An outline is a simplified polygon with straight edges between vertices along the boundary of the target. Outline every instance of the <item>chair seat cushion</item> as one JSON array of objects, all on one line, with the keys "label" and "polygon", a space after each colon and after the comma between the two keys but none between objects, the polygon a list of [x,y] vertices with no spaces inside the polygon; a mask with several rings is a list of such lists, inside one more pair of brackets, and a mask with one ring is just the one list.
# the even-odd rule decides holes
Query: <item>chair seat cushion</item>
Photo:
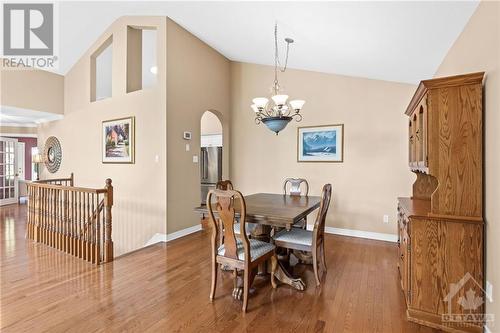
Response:
[{"label": "chair seat cushion", "polygon": [[297,228],[293,228],[289,231],[283,230],[279,232],[274,236],[274,240],[284,242],[308,246],[312,246],[313,235],[312,231]]},{"label": "chair seat cushion", "polygon": [[[246,223],[245,230],[247,235],[251,235],[251,233],[255,228],[256,227],[255,223]],[[241,227],[240,223],[235,223],[233,229],[234,229],[234,233],[239,235],[241,232]]]},{"label": "chair seat cushion", "polygon": [[[260,257],[270,252],[274,251],[275,247],[273,244],[268,243],[261,241],[253,239],[249,239],[250,251],[251,261],[254,261]],[[237,239],[237,254],[239,260],[245,260],[245,256],[244,252],[243,243],[240,239]],[[218,255],[223,256],[225,252],[225,248],[223,243],[218,249]]]}]

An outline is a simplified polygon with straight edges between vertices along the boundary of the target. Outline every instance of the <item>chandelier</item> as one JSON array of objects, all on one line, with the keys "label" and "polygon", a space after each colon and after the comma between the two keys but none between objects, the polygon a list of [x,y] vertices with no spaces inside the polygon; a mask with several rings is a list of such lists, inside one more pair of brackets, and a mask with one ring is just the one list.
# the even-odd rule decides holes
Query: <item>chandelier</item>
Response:
[{"label": "chandelier", "polygon": [[255,121],[257,125],[263,123],[272,131],[276,133],[276,135],[287,126],[287,125],[294,117],[296,121],[301,121],[302,117],[299,113],[305,102],[304,100],[292,100],[288,101],[289,96],[281,92],[278,80],[278,67],[281,73],[286,71],[290,44],[294,42],[292,38],[285,38],[286,46],[286,52],[285,63],[282,69],[279,59],[277,35],[277,24],[275,24],[274,32],[275,48],[274,71],[274,82],[272,88],[271,103],[267,97],[258,97],[253,99],[251,107],[256,116]]}]

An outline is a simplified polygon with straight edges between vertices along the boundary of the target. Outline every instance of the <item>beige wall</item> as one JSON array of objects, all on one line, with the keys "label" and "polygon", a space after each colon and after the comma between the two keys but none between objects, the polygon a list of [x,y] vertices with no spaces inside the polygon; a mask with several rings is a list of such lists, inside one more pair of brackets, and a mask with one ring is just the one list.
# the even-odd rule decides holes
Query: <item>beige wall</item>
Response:
[{"label": "beige wall", "polygon": [[[229,167],[230,81],[230,61],[224,57],[171,20],[167,18],[167,140],[168,162],[167,166],[168,192],[167,196],[168,202],[167,228],[169,233],[200,224],[199,216],[193,212],[193,207],[200,205],[200,187],[199,164],[192,162],[193,155],[199,155],[200,147],[200,121],[203,114],[206,110],[210,110],[218,116],[223,125],[223,178],[229,178]],[[183,131],[191,131],[194,137],[188,142],[182,138]],[[188,153],[185,148],[186,143],[190,144],[191,149]]]},{"label": "beige wall", "polygon": [[201,135],[211,135],[222,134],[223,130],[222,129],[222,124],[217,116],[213,113],[209,111],[206,111],[203,115],[201,121]]},{"label": "beige wall", "polygon": [[[114,22],[65,76],[65,115],[64,119],[39,126],[39,141],[42,146],[47,137],[53,135],[59,138],[64,153],[60,170],[55,174],[49,174],[43,169],[43,178],[67,176],[74,171],[76,185],[87,187],[103,187],[106,178],[112,178],[114,187],[113,236],[117,255],[142,247],[154,234],[166,232],[166,111],[166,17],[123,17]],[[158,84],[151,88],[126,94],[126,25],[143,26],[155,26],[158,30]],[[102,164],[101,159],[101,129],[102,121],[129,116],[136,116],[136,151],[135,164]],[[113,35],[112,97],[90,103],[90,55],[111,35]],[[159,161],[155,162],[155,155],[159,156]]]},{"label": "beige wall", "polygon": [[[319,195],[323,184],[330,182],[333,186],[333,200],[326,226],[383,233],[396,234],[396,197],[409,195],[414,177],[407,167],[406,117],[403,113],[416,87],[412,85],[296,70],[289,70],[280,77],[280,82],[291,97],[307,100],[302,112],[304,119],[299,123],[293,121],[277,136],[263,125],[255,126],[254,114],[250,107],[252,98],[267,95],[273,80],[273,67],[242,63],[232,63],[232,147],[231,174],[234,185],[245,194],[260,192],[281,193],[283,180],[288,177],[306,178],[310,182],[311,194]],[[297,163],[297,126],[344,124],[344,163]],[[390,224],[383,224],[383,214],[390,215]]]},{"label": "beige wall", "polygon": [[41,70],[20,68],[16,69],[6,69],[2,67],[0,70],[0,105],[54,113],[60,114],[64,114],[64,77],[60,75]]},{"label": "beige wall", "polygon": [[498,322],[500,318],[500,268],[498,257],[500,246],[498,239],[500,235],[500,207],[498,203],[500,196],[500,176],[498,172],[500,168],[500,133],[499,129],[500,117],[500,2],[482,2],[479,6],[462,33],[449,51],[435,75],[437,77],[480,71],[486,71],[486,78],[484,84],[484,120],[485,142],[484,152],[485,162],[485,205],[486,235],[486,277],[493,285],[493,295],[494,303],[487,303],[486,307],[487,313],[494,313],[497,319],[496,327],[491,327],[491,332],[500,332],[500,326]]},{"label": "beige wall", "polygon": [[29,135],[37,134],[37,128],[35,127],[20,127],[4,126],[0,126],[0,135],[15,134],[31,134]]}]

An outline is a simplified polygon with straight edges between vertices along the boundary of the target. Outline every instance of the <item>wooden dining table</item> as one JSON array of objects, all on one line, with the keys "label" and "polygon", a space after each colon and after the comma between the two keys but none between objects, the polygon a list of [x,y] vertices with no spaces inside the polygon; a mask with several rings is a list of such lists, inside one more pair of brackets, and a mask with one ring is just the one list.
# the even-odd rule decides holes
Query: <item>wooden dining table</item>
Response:
[{"label": "wooden dining table", "polygon": [[[271,231],[284,228],[290,230],[294,224],[307,217],[310,213],[319,208],[321,197],[317,196],[304,196],[264,193],[256,193],[244,197],[246,205],[246,223],[256,223],[256,227],[252,230],[251,237],[262,241],[271,242]],[[304,281],[300,278],[294,278],[287,269],[288,263],[288,256],[284,255],[278,255],[278,265],[275,276],[282,283],[287,284],[298,290],[304,290],[306,286]],[[203,219],[209,214],[208,207],[205,205],[194,208],[194,211],[200,213]],[[235,208],[236,218],[240,215],[239,209],[240,205],[235,201]],[[237,299],[241,294],[241,290],[235,290],[232,295]],[[266,274],[267,268],[259,269],[259,274]]]}]

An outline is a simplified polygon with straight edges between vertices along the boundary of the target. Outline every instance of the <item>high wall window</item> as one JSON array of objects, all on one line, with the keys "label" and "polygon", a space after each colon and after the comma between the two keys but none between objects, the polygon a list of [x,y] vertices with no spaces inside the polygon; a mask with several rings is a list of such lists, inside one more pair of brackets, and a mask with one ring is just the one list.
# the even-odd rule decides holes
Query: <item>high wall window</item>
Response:
[{"label": "high wall window", "polygon": [[101,100],[112,96],[112,37],[108,38],[91,57],[91,101]]},{"label": "high wall window", "polygon": [[132,92],[154,86],[157,81],[157,75],[158,71],[157,62],[157,31],[153,28],[127,26],[127,92]]}]

